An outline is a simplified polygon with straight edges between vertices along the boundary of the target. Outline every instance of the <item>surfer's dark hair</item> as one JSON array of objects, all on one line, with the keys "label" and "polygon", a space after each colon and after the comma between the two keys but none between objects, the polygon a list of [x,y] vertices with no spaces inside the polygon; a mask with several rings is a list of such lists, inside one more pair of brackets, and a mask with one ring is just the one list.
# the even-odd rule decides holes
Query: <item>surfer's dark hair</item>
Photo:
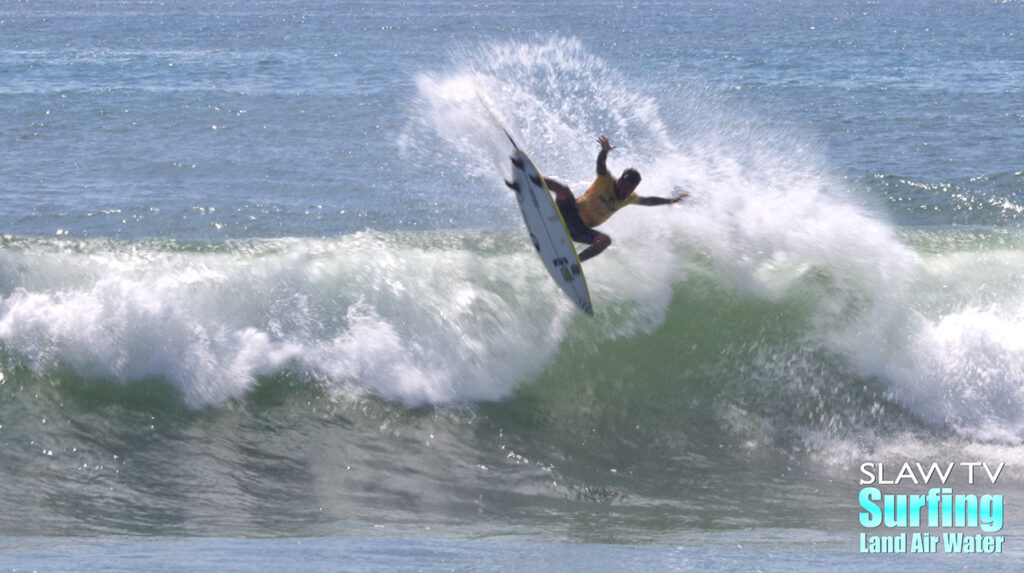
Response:
[{"label": "surfer's dark hair", "polygon": [[632,168],[627,168],[622,174],[621,178],[624,182],[629,183],[635,186],[641,182],[642,178],[640,174],[636,169]]}]

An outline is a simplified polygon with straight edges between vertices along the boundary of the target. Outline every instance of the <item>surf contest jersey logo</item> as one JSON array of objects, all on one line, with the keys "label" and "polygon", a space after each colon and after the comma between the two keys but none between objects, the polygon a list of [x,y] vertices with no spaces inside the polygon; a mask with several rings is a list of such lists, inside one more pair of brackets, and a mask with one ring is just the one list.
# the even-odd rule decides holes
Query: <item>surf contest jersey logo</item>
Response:
[{"label": "surf contest jersey logo", "polygon": [[577,208],[584,224],[591,228],[598,226],[607,220],[618,210],[627,205],[636,203],[640,198],[633,193],[623,199],[619,199],[616,195],[616,180],[608,174],[598,176],[589,188],[577,201]]}]

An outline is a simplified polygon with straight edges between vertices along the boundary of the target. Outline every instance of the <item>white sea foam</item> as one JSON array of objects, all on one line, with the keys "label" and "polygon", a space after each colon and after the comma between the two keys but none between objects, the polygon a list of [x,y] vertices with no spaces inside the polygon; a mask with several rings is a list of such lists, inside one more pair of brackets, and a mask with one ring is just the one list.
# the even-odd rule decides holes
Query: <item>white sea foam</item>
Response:
[{"label": "white sea foam", "polygon": [[[246,394],[261,376],[292,368],[340,391],[368,392],[408,404],[494,399],[508,394],[515,385],[540,371],[554,353],[569,312],[546,297],[524,298],[541,272],[506,278],[501,271],[505,266],[525,266],[523,253],[479,258],[467,252],[383,241],[365,233],[330,242],[286,240],[257,243],[226,252],[173,252],[106,243],[90,255],[34,246],[21,253],[5,252],[4,268],[22,268],[21,282],[45,286],[18,286],[0,300],[0,339],[5,349],[34,371],[68,367],[83,377],[126,383],[155,378],[171,381],[193,407],[213,404]],[[34,272],[45,274],[57,266],[79,279],[51,289]]]}]

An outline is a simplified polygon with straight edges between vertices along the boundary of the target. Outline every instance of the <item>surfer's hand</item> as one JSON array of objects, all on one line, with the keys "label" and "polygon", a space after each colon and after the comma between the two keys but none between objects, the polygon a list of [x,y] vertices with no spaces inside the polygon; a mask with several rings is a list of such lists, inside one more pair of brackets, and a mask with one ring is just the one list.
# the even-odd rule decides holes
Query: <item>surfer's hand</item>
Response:
[{"label": "surfer's hand", "polygon": [[677,194],[673,197],[672,202],[675,203],[681,201],[681,200],[690,196],[688,192],[682,192]]},{"label": "surfer's hand", "polygon": [[602,150],[609,151],[615,149],[616,147],[610,144],[609,139],[605,136],[601,135],[596,141],[601,145]]}]

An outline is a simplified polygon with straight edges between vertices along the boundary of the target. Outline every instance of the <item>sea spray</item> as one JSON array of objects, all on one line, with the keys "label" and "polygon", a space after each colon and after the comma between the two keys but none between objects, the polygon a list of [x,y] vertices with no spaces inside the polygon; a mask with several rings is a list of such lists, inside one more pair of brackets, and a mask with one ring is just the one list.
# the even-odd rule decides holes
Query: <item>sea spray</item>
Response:
[{"label": "sea spray", "polygon": [[[413,122],[404,141],[412,149],[419,138],[439,137],[475,177],[503,169],[502,140],[470,93],[482,93],[529,150],[543,173],[557,173],[581,193],[590,180],[595,147],[587,144],[599,133],[609,134],[620,148],[608,158],[613,170],[635,164],[646,176],[640,194],[668,195],[683,188],[691,193],[688,206],[664,210],[632,208],[616,216],[602,228],[615,242],[590,273],[596,308],[606,307],[610,319],[626,300],[647,309],[645,333],[660,327],[673,301],[653,285],[676,285],[672,294],[686,300],[689,256],[705,256],[717,283],[743,297],[796,306],[799,343],[760,339],[757,363],[771,386],[791,386],[787,368],[776,368],[775,363],[831,361],[829,368],[809,367],[799,393],[847,383],[821,376],[825,371],[846,372],[861,384],[866,381],[922,419],[979,437],[1016,440],[1018,430],[993,431],[995,405],[982,395],[1015,396],[1021,383],[1016,373],[1021,353],[1001,332],[1014,330],[1020,315],[1019,296],[998,303],[1002,311],[973,313],[968,325],[959,311],[935,315],[928,299],[971,275],[934,285],[929,264],[885,218],[863,206],[846,180],[833,175],[809,137],[772,126],[721,96],[709,98],[678,86],[658,95],[636,88],[635,82],[571,39],[541,43],[490,44],[479,50],[454,53],[450,70],[420,74]],[[623,320],[625,328],[597,312],[601,328],[611,335],[628,331],[636,320]],[[986,279],[1006,283],[1010,266],[985,274]],[[972,307],[977,292],[968,292],[953,307]],[[501,190],[499,178],[480,181],[485,188]]]}]

